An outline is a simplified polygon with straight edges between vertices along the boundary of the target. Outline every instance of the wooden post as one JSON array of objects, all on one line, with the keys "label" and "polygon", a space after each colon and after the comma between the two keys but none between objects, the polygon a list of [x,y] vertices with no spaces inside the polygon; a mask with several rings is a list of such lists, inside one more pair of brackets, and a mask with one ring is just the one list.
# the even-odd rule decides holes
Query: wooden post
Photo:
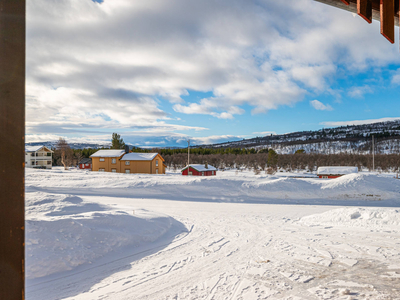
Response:
[{"label": "wooden post", "polygon": [[347,0],[341,0],[344,4],[349,5],[350,5],[349,1]]},{"label": "wooden post", "polygon": [[357,12],[359,16],[360,16],[364,19],[369,23],[372,23],[372,4],[371,0],[357,0]]},{"label": "wooden post", "polygon": [[0,298],[5,300],[24,299],[24,192],[25,132],[25,0],[0,0],[0,142],[0,244]]},{"label": "wooden post", "polygon": [[381,34],[386,38],[392,43],[394,43],[395,26],[394,21],[394,17],[395,9],[394,0],[380,0],[380,4],[381,30]]}]

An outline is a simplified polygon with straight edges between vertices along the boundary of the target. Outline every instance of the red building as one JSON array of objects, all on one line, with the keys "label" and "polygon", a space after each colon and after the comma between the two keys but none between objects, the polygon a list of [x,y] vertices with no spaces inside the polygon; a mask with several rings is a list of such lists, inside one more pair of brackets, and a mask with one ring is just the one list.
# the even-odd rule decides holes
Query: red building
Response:
[{"label": "red building", "polygon": [[341,176],[354,173],[358,173],[358,168],[356,167],[319,167],[317,171],[317,176],[318,174],[319,178],[330,179],[341,177]]},{"label": "red building", "polygon": [[199,176],[215,176],[216,174],[217,169],[215,167],[211,166],[206,163],[205,165],[197,164],[192,164],[188,166],[181,170],[182,174],[182,175]]},{"label": "red building", "polygon": [[84,158],[78,163],[79,169],[92,169],[92,162],[91,158]]}]

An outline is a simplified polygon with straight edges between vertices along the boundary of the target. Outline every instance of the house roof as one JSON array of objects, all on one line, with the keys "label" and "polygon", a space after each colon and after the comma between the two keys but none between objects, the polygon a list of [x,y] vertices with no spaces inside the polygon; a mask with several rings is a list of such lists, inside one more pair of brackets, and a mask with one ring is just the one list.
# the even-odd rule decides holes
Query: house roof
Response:
[{"label": "house roof", "polygon": [[79,162],[78,164],[90,164],[92,163],[92,159],[90,158],[82,158]]},{"label": "house roof", "polygon": [[42,148],[46,148],[48,151],[53,152],[52,150],[43,145],[38,145],[40,146],[25,146],[25,152],[35,152],[41,150]]},{"label": "house roof", "polygon": [[133,153],[129,153],[124,155],[121,159],[122,160],[127,161],[125,160],[134,161],[150,161],[154,159],[158,154],[159,153],[139,153],[135,152]]},{"label": "house roof", "polygon": [[100,150],[91,155],[90,157],[118,157],[122,156],[125,152],[125,150],[117,150],[113,149],[111,150]]},{"label": "house roof", "polygon": [[358,168],[356,167],[344,167],[338,166],[336,167],[319,167],[317,171],[317,174],[320,175],[344,175],[354,173],[358,173]]},{"label": "house roof", "polygon": [[[200,164],[190,164],[192,165],[188,165],[192,168],[200,172],[211,171],[215,171],[218,170],[214,167],[210,165],[209,164],[207,169],[205,166],[206,165]],[[189,167],[187,166],[180,171],[183,171]]]}]

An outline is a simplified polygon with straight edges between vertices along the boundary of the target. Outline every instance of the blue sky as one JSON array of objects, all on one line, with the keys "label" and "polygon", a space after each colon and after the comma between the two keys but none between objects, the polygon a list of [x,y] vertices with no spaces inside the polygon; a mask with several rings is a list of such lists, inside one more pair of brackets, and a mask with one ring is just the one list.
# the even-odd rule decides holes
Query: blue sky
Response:
[{"label": "blue sky", "polygon": [[[304,130],[316,130],[322,128],[400,118],[400,56],[398,39],[393,46],[381,36],[378,21],[368,24],[356,15],[327,6],[312,0],[289,0],[285,1],[263,0],[206,1],[191,2],[180,0],[117,1],[61,0],[52,3],[39,0],[27,2],[27,142],[49,141],[63,137],[72,142],[100,142],[109,141],[113,132],[119,133],[126,142],[139,146],[185,146],[188,138],[196,144],[213,143]],[[400,35],[396,27],[396,38]]]}]

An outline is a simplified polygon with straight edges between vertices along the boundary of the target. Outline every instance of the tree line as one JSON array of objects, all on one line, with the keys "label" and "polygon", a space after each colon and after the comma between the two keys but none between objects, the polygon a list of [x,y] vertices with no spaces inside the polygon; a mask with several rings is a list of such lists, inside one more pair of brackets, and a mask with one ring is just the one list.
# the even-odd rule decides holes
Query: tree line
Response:
[{"label": "tree line", "polygon": [[[373,168],[372,155],[368,154],[352,153],[329,154],[307,153],[302,149],[298,150],[293,154],[282,154],[278,155],[272,148],[266,148],[259,150],[252,148],[207,148],[198,147],[190,149],[190,164],[203,164],[207,163],[219,169],[234,168],[241,170],[247,169],[252,170],[257,173],[264,171],[268,173],[272,173],[279,169],[289,171],[301,170],[316,171],[319,166],[356,166],[360,169],[367,169],[371,170]],[[79,149],[71,149],[66,140],[61,137],[54,148],[53,165],[68,167],[77,165],[81,159],[88,158],[93,154],[99,150],[108,148],[95,149],[91,148]],[[172,149],[164,148],[142,149],[144,148],[132,147],[131,152],[158,152],[165,160],[165,164],[170,168],[176,170],[180,169],[186,166],[188,157],[187,152],[188,148],[180,148]],[[400,154],[375,154],[375,169],[385,171],[395,171],[399,170],[400,164]],[[124,149],[125,145],[124,141],[117,133],[113,133],[111,140],[111,149]]]},{"label": "tree line", "polygon": [[[354,154],[348,154],[344,153],[338,154],[308,154],[299,152],[294,154],[277,154],[273,150],[266,153],[259,153],[243,155],[231,154],[222,155],[218,154],[205,155],[201,154],[190,154],[190,164],[204,164],[205,162],[219,169],[234,168],[241,170],[252,170],[256,173],[264,171],[268,173],[275,172],[279,169],[287,171],[298,171],[302,170],[311,172],[315,171],[321,166],[356,166],[360,170],[365,169],[372,170],[373,166],[373,162],[372,155]],[[375,169],[382,172],[394,171],[398,171],[400,166],[400,155],[396,154],[375,154]],[[171,155],[164,155],[165,163],[169,168],[176,170],[180,169],[187,165],[187,153],[179,153]]]}]

